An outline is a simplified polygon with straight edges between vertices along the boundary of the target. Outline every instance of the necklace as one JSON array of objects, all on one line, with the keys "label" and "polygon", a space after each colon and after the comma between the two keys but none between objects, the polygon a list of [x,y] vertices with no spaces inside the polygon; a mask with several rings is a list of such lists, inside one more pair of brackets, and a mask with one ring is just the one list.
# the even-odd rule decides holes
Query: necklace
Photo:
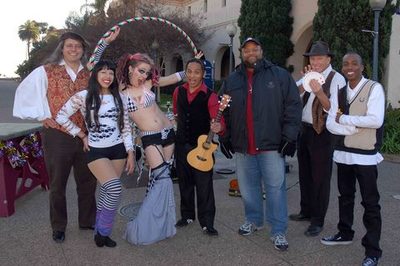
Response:
[{"label": "necklace", "polygon": [[249,87],[248,92],[250,94],[252,94],[253,88],[252,84],[249,82],[248,83]]}]

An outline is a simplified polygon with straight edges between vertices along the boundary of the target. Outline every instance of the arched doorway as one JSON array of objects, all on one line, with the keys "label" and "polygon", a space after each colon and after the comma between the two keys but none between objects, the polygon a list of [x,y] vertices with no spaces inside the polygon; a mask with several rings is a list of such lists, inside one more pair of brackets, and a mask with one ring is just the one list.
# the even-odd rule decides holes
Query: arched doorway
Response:
[{"label": "arched doorway", "polygon": [[173,56],[172,60],[171,69],[175,72],[183,71],[184,69],[183,63],[183,59],[181,55],[177,54]]},{"label": "arched doorway", "polygon": [[297,39],[297,40],[294,41],[294,53],[288,60],[287,64],[289,65],[293,65],[294,69],[293,73],[292,74],[295,79],[297,79],[301,78],[301,73],[299,73],[303,70],[304,66],[308,64],[308,58],[304,57],[303,54],[307,52],[310,48],[312,43],[313,34],[313,30],[311,22],[310,24],[304,27],[304,29]]},{"label": "arched doorway", "polygon": [[[227,78],[230,73],[229,64],[229,51],[230,51],[229,47],[226,47],[221,59],[220,70],[220,75],[221,79],[223,79]],[[235,65],[235,58],[233,52],[232,54],[232,66],[234,69]]]}]

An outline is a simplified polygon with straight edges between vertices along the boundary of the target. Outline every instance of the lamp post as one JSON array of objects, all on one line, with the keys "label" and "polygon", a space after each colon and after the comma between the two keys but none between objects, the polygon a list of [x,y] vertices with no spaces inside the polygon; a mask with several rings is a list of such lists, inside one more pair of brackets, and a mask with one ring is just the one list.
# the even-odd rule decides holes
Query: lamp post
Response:
[{"label": "lamp post", "polygon": [[226,31],[229,37],[230,37],[229,50],[229,73],[232,72],[233,68],[232,56],[233,50],[233,39],[235,35],[237,32],[237,28],[233,23],[226,25]]},{"label": "lamp post", "polygon": [[386,0],[369,0],[369,2],[370,6],[374,13],[374,35],[373,33],[374,38],[373,43],[373,71],[372,78],[374,81],[378,81],[378,53],[379,33],[379,21],[380,13],[383,9],[386,3]]},{"label": "lamp post", "polygon": [[[158,60],[157,55],[159,47],[159,44],[156,38],[155,38],[152,43],[151,46],[152,52],[153,50],[154,62],[156,67],[158,70]],[[156,88],[156,100],[158,104],[160,101],[160,88],[158,85]]]}]

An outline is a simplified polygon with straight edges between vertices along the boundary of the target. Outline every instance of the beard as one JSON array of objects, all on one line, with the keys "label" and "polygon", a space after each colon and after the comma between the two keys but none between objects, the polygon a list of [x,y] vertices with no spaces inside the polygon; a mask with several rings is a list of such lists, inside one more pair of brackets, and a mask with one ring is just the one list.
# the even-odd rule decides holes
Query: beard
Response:
[{"label": "beard", "polygon": [[246,60],[247,61],[243,61],[244,65],[245,63],[246,68],[249,68],[254,69],[258,63],[261,59],[262,58],[256,58],[258,59],[254,62],[250,62]]}]

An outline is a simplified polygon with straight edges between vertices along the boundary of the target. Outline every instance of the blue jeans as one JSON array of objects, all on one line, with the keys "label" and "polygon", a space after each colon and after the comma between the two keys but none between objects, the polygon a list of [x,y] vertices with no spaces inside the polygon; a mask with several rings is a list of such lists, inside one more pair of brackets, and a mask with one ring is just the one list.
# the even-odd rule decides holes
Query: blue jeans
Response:
[{"label": "blue jeans", "polygon": [[236,158],[238,182],[244,205],[246,221],[254,223],[258,227],[264,226],[264,218],[262,190],[263,185],[266,193],[265,219],[271,226],[271,235],[273,236],[278,233],[285,234],[287,229],[287,197],[285,175],[285,161],[277,151],[268,151],[253,155],[236,153]]}]

